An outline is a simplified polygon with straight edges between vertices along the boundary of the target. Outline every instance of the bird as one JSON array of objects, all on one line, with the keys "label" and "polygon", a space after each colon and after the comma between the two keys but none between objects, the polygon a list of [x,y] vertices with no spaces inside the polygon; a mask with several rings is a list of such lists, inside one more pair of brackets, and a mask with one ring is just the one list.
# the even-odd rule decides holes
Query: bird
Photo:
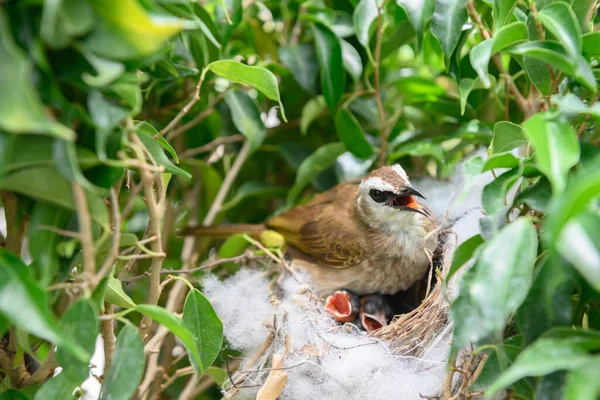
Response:
[{"label": "bird", "polygon": [[360,303],[360,299],[356,294],[351,291],[342,289],[336,291],[331,295],[326,298],[324,308],[333,316],[335,320],[341,323],[354,322],[358,317],[361,305]]},{"label": "bird", "polygon": [[360,300],[359,317],[361,326],[369,333],[388,325],[388,324],[394,316],[394,310],[382,295],[378,294],[364,295]]},{"label": "bird", "polygon": [[425,199],[424,195],[411,185],[409,178],[400,164],[377,168],[363,178],[358,185],[348,182],[341,183],[329,190],[317,195],[309,202],[299,205],[270,218],[263,224],[237,224],[211,227],[192,227],[183,229],[182,234],[187,235],[225,237],[237,233],[246,233],[256,236],[268,229],[276,231],[283,236],[287,245],[285,251],[291,262],[291,268],[307,270],[320,294],[332,293],[343,287],[359,295],[373,294],[393,294],[407,289],[424,276],[430,266],[430,257],[437,245],[437,222],[431,211],[418,199]]}]

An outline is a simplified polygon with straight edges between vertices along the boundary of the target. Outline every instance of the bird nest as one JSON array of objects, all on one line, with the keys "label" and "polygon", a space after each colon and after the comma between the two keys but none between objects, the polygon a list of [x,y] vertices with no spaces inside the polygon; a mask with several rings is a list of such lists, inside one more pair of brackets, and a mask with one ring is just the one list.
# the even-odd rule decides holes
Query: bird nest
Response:
[{"label": "bird nest", "polygon": [[[242,358],[230,358],[228,365],[229,378],[223,385],[224,398],[289,399],[318,398],[414,398],[472,398],[467,389],[479,369],[481,358],[463,350],[459,357],[459,366],[448,371],[447,365],[452,328],[449,318],[449,304],[443,282],[450,269],[452,253],[456,245],[455,235],[448,229],[440,232],[437,249],[431,256],[431,267],[428,274],[410,289],[395,295],[397,301],[405,306],[406,311],[395,316],[389,325],[368,334],[349,324],[338,325],[323,308],[323,299],[318,297],[304,277],[291,272],[282,254],[277,255],[264,248],[269,258],[252,262],[267,266],[269,296],[273,311],[271,319],[263,324],[267,327],[262,344],[243,350]],[[415,382],[423,381],[423,387],[408,389],[405,395],[393,387],[385,389],[386,383],[400,375]],[[379,392],[364,392],[357,382],[364,378],[367,385],[376,385]],[[365,368],[364,376],[351,370]],[[341,368],[346,368],[347,372],[340,374]],[[376,383],[379,378],[383,383]]]}]

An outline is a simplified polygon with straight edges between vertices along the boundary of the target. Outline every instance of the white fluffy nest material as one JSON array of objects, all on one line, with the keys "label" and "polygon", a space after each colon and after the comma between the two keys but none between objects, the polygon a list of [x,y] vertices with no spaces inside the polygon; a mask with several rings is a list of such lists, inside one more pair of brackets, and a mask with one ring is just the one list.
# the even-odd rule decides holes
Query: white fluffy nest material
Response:
[{"label": "white fluffy nest material", "polygon": [[[446,375],[452,328],[448,318],[449,303],[440,285],[436,285],[421,306],[413,312],[397,317],[395,321],[376,335],[369,335],[350,324],[340,326],[323,308],[323,303],[313,294],[309,278],[305,276],[288,277],[278,280],[276,290],[266,271],[242,268],[240,272],[222,282],[212,275],[204,281],[204,292],[211,300],[224,325],[224,333],[230,347],[241,351],[245,358],[240,362],[238,370],[223,387],[224,397],[268,399],[399,399],[410,400],[441,396]],[[460,243],[479,232],[481,189],[492,177],[485,177],[471,186],[470,193],[464,194],[465,181],[464,174],[460,171],[448,182],[428,179],[413,183],[431,200],[427,203],[440,220],[459,218],[452,228],[456,238],[452,234],[446,245],[443,273],[447,272],[454,248]],[[457,292],[454,278],[448,286],[448,294],[453,298]]]}]

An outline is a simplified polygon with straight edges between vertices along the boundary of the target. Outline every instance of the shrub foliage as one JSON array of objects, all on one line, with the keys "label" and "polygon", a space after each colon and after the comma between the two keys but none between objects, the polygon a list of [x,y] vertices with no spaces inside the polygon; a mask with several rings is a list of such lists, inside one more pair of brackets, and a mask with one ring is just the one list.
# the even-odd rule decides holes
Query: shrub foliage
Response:
[{"label": "shrub foliage", "polygon": [[[215,0],[109,0],[17,1],[0,1],[0,188],[7,227],[0,254],[0,398],[69,399],[87,377],[97,334],[103,335],[106,369],[100,380],[103,399],[156,398],[218,398],[217,384],[225,378],[225,361],[232,351],[222,348],[223,327],[207,299],[193,286],[209,267],[224,275],[237,269],[236,263],[208,262],[214,242],[178,237],[176,231],[185,225],[259,221],[341,181],[358,178],[379,165],[400,162],[411,176],[446,178],[464,161],[468,181],[490,171],[495,179],[484,188],[481,234],[462,244],[452,272],[472,256],[475,264],[461,279],[461,292],[450,308],[454,325],[453,350],[468,346],[488,355],[484,369],[469,390],[491,393],[510,387],[515,398],[597,399],[600,349],[600,141],[598,89],[600,42],[596,0],[328,0]],[[218,256],[232,262],[242,258],[249,244],[236,235],[218,247]],[[472,153],[483,146],[488,149],[487,159]]]}]

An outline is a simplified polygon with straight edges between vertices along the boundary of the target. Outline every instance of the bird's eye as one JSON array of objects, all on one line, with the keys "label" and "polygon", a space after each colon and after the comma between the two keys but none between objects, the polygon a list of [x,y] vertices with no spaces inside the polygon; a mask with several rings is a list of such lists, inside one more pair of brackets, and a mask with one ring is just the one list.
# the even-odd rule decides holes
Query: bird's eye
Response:
[{"label": "bird's eye", "polygon": [[369,193],[370,196],[375,202],[380,203],[384,202],[386,198],[385,193],[382,191],[374,189],[371,189]]}]

